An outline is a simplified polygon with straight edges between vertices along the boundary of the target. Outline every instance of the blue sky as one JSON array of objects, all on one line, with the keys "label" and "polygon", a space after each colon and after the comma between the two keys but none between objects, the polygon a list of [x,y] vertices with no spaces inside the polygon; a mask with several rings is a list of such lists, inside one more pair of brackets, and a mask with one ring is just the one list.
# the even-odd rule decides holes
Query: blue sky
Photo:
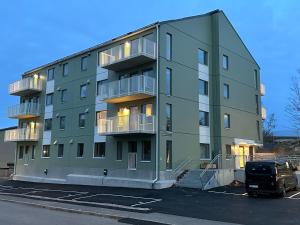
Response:
[{"label": "blue sky", "polygon": [[261,67],[261,78],[267,89],[267,94],[263,98],[263,102],[269,113],[274,112],[277,119],[277,130],[284,132],[291,129],[292,125],[288,120],[285,110],[290,92],[291,77],[297,74],[296,70],[300,68],[300,52],[299,46],[300,28],[299,24],[300,18],[300,0],[251,0],[246,1],[238,0],[117,0],[110,1],[94,0],[45,0],[41,1],[35,0],[5,0],[1,2],[0,15],[0,74],[1,78],[0,87],[0,128],[15,125],[18,121],[6,118],[6,110],[8,106],[18,103],[18,97],[9,96],[7,91],[9,83],[18,80],[23,72],[56,59],[89,47],[153,22],[201,14],[216,9],[222,9],[230,20]]}]

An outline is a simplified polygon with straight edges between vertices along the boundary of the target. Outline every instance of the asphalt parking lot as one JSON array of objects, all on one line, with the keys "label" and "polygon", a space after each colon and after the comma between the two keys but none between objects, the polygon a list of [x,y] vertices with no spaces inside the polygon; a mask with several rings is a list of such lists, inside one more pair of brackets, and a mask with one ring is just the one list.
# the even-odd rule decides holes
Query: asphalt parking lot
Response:
[{"label": "asphalt parking lot", "polygon": [[197,189],[179,188],[172,188],[160,190],[150,190],[123,188],[105,187],[70,185],[46,184],[14,181],[0,180],[0,197],[7,195],[61,202],[99,207],[109,208],[132,211],[142,213],[150,213],[155,212],[209,220],[243,224],[283,224],[287,225],[291,224],[295,225],[300,224],[300,191],[289,192],[285,198],[281,198],[276,196],[267,196],[255,198],[249,198],[242,186],[236,187],[230,186],[221,187],[206,191],[202,191]]}]

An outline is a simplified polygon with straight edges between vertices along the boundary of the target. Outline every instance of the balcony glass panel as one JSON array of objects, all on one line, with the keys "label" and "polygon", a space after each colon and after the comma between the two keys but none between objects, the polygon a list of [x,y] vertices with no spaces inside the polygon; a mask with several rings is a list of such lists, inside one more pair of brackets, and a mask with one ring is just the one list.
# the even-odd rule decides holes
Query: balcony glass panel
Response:
[{"label": "balcony glass panel", "polygon": [[8,117],[11,118],[29,118],[36,117],[40,115],[40,104],[36,103],[22,103],[22,104],[11,106],[8,109]]},{"label": "balcony glass panel", "polygon": [[7,130],[6,129],[5,134],[4,141],[8,142],[11,141],[37,141],[39,137],[39,134],[38,129],[26,128],[17,128],[19,129]]},{"label": "balcony glass panel", "polygon": [[37,77],[33,76],[35,77],[29,77],[15,82],[9,85],[9,94],[16,95],[22,95],[22,93],[27,94],[30,92],[38,92],[42,91],[42,80]]}]

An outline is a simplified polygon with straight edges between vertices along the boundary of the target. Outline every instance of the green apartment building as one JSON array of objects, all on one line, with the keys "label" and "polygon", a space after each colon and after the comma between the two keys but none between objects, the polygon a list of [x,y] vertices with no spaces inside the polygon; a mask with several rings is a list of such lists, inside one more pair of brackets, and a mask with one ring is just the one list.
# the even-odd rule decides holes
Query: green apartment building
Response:
[{"label": "green apartment building", "polygon": [[26,72],[22,75],[22,79],[9,86],[9,94],[20,96],[20,104],[8,108],[8,116],[19,120],[18,129],[6,131],[5,140],[17,142],[17,153],[14,179],[27,181],[149,188],[162,188],[171,186],[182,169],[195,169],[212,160],[215,156],[222,154],[224,161],[227,155],[240,155],[237,166],[242,167],[249,156],[255,154],[255,148],[262,143],[261,123],[265,112],[261,107],[261,96],[264,92],[264,88],[260,83],[260,68],[223,12],[217,10],[206,14],[181,19],[158,22],[82,51]]}]

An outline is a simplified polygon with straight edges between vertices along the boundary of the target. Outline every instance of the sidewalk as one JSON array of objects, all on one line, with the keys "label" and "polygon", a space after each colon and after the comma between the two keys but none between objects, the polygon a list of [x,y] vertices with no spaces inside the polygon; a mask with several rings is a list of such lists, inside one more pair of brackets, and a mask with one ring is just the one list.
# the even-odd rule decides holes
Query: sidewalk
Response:
[{"label": "sidewalk", "polygon": [[149,221],[163,224],[182,225],[237,225],[232,223],[227,223],[216,221],[205,220],[186,217],[172,215],[159,213],[141,213],[125,211],[103,208],[96,207],[92,207],[80,205],[67,204],[58,202],[46,201],[31,199],[24,198],[11,196],[6,196],[0,195],[0,201],[9,202],[19,204],[30,206],[66,212],[79,214],[86,215],[90,215],[117,220],[121,222],[129,219],[133,219],[145,221]]}]

